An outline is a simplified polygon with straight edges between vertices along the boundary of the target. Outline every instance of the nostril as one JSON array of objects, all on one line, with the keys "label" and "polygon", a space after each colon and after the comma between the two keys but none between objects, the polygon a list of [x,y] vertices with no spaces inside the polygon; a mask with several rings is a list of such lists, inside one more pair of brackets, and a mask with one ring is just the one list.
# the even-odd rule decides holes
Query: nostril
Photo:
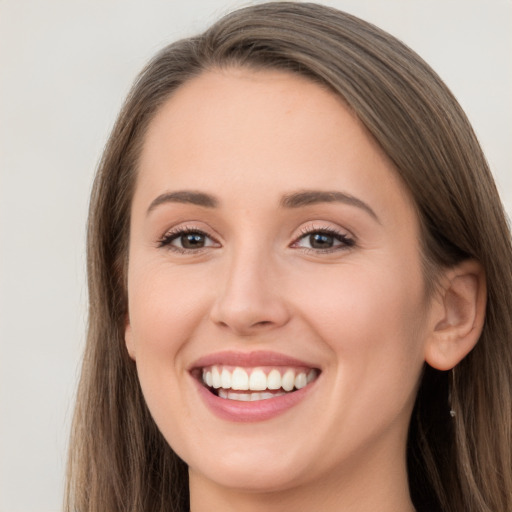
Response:
[{"label": "nostril", "polygon": [[260,321],[253,324],[253,327],[264,326],[270,325],[273,322],[269,321]]}]

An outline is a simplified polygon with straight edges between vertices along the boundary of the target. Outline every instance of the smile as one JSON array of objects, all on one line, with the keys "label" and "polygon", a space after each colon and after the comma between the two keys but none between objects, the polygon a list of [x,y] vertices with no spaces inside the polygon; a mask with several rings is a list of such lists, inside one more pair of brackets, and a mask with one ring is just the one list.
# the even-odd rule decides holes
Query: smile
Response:
[{"label": "smile", "polygon": [[315,365],[299,359],[271,351],[256,351],[247,353],[236,351],[224,351],[205,356],[194,362],[189,369],[200,399],[215,416],[231,422],[254,422],[270,420],[303,403],[313,393],[322,372],[320,368]]},{"label": "smile", "polygon": [[242,401],[257,401],[270,399],[290,393],[303,388],[316,379],[318,375],[318,370],[311,368],[277,367],[237,367],[221,365],[214,365],[202,368],[202,383],[213,393],[219,397],[224,399]]}]

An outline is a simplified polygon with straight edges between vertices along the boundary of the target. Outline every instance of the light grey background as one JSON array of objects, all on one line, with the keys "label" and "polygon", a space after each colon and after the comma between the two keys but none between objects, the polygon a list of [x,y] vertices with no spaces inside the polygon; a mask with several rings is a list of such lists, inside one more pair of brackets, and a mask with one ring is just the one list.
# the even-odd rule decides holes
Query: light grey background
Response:
[{"label": "light grey background", "polygon": [[[93,172],[118,109],[134,77],[148,58],[168,41],[197,32],[234,7],[249,3],[224,0],[0,0],[0,512],[54,512],[61,508],[66,445],[86,321],[86,300],[84,242],[86,211]],[[512,211],[511,141],[512,137],[512,0],[340,0],[324,2],[367,19],[396,35],[423,56],[447,82],[470,117],[494,171],[509,216]]]}]

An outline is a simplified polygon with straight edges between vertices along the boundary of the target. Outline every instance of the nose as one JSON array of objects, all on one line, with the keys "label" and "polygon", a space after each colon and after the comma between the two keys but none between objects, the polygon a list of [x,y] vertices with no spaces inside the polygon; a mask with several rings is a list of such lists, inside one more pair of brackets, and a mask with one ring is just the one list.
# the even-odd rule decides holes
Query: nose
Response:
[{"label": "nose", "polygon": [[253,255],[249,258],[240,257],[231,261],[228,268],[221,280],[221,284],[210,314],[211,320],[222,328],[227,329],[240,336],[250,336],[283,326],[290,320],[289,308],[278,278],[277,269],[273,269],[265,257]]}]

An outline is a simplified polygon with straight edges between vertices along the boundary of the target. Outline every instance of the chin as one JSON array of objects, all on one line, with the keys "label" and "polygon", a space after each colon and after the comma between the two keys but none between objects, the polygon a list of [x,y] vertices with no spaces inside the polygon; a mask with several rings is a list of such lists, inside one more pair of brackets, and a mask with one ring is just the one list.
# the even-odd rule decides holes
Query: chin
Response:
[{"label": "chin", "polygon": [[[268,493],[287,490],[303,483],[302,472],[297,469],[273,464],[272,459],[268,460],[242,464],[238,462],[231,464],[229,460],[225,461],[213,468],[210,465],[206,466],[198,467],[197,471],[201,473],[207,479],[218,486],[242,492],[247,492]],[[188,470],[194,472],[193,467]]]},{"label": "chin", "polygon": [[282,442],[270,443],[266,440],[259,443],[252,441],[253,445],[251,449],[241,446],[239,442],[223,443],[220,452],[218,443],[213,451],[206,448],[195,454],[185,454],[184,459],[190,461],[189,466],[190,473],[198,474],[217,485],[239,491],[260,492],[275,492],[281,490],[285,490],[304,483],[307,477],[311,477],[311,469],[306,462],[307,456],[300,448],[301,443],[295,443],[294,447],[290,449],[284,447]]}]

